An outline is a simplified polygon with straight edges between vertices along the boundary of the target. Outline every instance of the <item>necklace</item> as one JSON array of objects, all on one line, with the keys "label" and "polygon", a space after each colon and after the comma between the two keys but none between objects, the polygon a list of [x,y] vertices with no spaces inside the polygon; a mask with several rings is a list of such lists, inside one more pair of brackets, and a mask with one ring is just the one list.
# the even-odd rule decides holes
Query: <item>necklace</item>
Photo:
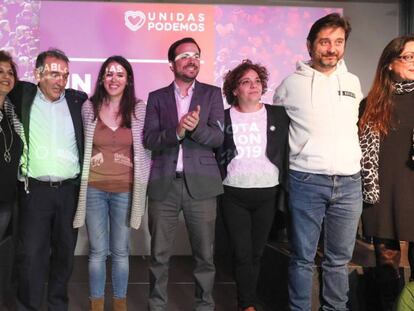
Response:
[{"label": "necklace", "polygon": [[10,151],[13,144],[13,133],[11,127],[11,126],[6,115],[4,115],[4,119],[5,118],[8,125],[9,130],[11,135],[10,143],[9,147],[7,147],[7,143],[6,136],[4,130],[0,127],[1,132],[3,135],[3,137],[5,149],[3,156],[6,163],[10,163],[11,161],[11,156]]}]

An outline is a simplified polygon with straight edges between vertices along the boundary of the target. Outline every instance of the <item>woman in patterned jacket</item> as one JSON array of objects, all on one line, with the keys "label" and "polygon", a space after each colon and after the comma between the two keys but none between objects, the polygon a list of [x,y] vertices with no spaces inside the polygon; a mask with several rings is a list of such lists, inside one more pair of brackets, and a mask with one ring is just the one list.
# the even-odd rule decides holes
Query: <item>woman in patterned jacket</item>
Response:
[{"label": "woman in patterned jacket", "polygon": [[[364,182],[364,191],[373,195],[368,201],[365,197],[366,205],[362,215],[364,234],[373,238],[376,258],[376,271],[375,280],[377,284],[379,301],[380,305],[373,308],[377,310],[384,311],[394,310],[394,303],[401,289],[403,278],[399,270],[401,256],[400,241],[408,241],[408,259],[411,269],[410,281],[414,281],[414,227],[412,221],[414,217],[414,163],[412,156],[414,117],[414,35],[394,38],[384,49],[379,60],[373,84],[366,100],[361,106],[362,116],[359,123],[360,130],[363,134],[361,147],[364,155],[371,146],[376,151],[378,159],[372,162],[373,166],[363,166],[363,173],[370,170],[373,176],[371,185]],[[373,138],[377,135],[378,139],[363,139],[369,134]],[[376,166],[378,175],[373,174]],[[372,156],[376,155],[371,151]]]},{"label": "woman in patterned jacket", "polygon": [[111,56],[102,64],[94,92],[89,101],[85,102],[82,108],[82,113],[85,135],[85,154],[81,182],[81,187],[78,206],[74,222],[74,227],[79,227],[83,225],[86,217],[86,226],[90,245],[89,262],[90,310],[103,310],[107,254],[111,256],[112,268],[113,310],[126,310],[126,297],[129,269],[129,242],[130,228],[139,229],[145,208],[145,198],[150,166],[150,153],[142,146],[143,128],[146,107],[144,103],[136,99],[135,95],[133,71],[129,62],[123,56]]}]

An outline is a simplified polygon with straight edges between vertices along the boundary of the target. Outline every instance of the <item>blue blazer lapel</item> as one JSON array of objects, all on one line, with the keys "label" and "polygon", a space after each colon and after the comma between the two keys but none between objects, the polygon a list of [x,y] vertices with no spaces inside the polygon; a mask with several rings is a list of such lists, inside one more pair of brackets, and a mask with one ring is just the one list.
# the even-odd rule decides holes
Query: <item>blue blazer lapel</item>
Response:
[{"label": "blue blazer lapel", "polygon": [[189,108],[189,111],[193,111],[196,110],[196,106],[199,105],[201,106],[201,104],[200,100],[202,92],[201,88],[202,88],[201,84],[196,80],[194,90]]},{"label": "blue blazer lapel", "polygon": [[166,107],[168,110],[168,115],[172,125],[177,126],[178,124],[178,116],[176,99],[175,97],[174,82],[170,84],[170,85],[167,89],[166,99],[165,104],[166,102]]}]

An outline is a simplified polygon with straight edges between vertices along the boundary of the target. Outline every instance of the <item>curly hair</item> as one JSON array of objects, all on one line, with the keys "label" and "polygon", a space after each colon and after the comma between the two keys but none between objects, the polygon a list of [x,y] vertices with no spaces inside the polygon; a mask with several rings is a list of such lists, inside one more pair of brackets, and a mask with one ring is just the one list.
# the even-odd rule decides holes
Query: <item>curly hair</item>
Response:
[{"label": "curly hair", "polygon": [[262,96],[267,90],[267,85],[269,77],[269,72],[265,67],[258,63],[252,63],[252,60],[247,59],[233,69],[227,72],[224,77],[223,88],[223,93],[225,97],[228,104],[236,106],[238,105],[238,98],[232,92],[238,87],[239,81],[242,77],[248,70],[252,70],[256,72],[261,80],[262,90]]}]

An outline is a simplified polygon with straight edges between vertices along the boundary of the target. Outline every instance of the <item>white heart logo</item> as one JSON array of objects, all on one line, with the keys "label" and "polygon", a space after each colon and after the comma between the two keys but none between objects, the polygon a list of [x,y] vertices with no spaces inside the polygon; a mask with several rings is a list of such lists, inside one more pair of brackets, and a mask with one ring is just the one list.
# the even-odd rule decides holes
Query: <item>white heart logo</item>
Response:
[{"label": "white heart logo", "polygon": [[130,30],[135,31],[136,31],[142,27],[146,20],[146,15],[141,11],[126,11],[124,15],[125,24]]}]

